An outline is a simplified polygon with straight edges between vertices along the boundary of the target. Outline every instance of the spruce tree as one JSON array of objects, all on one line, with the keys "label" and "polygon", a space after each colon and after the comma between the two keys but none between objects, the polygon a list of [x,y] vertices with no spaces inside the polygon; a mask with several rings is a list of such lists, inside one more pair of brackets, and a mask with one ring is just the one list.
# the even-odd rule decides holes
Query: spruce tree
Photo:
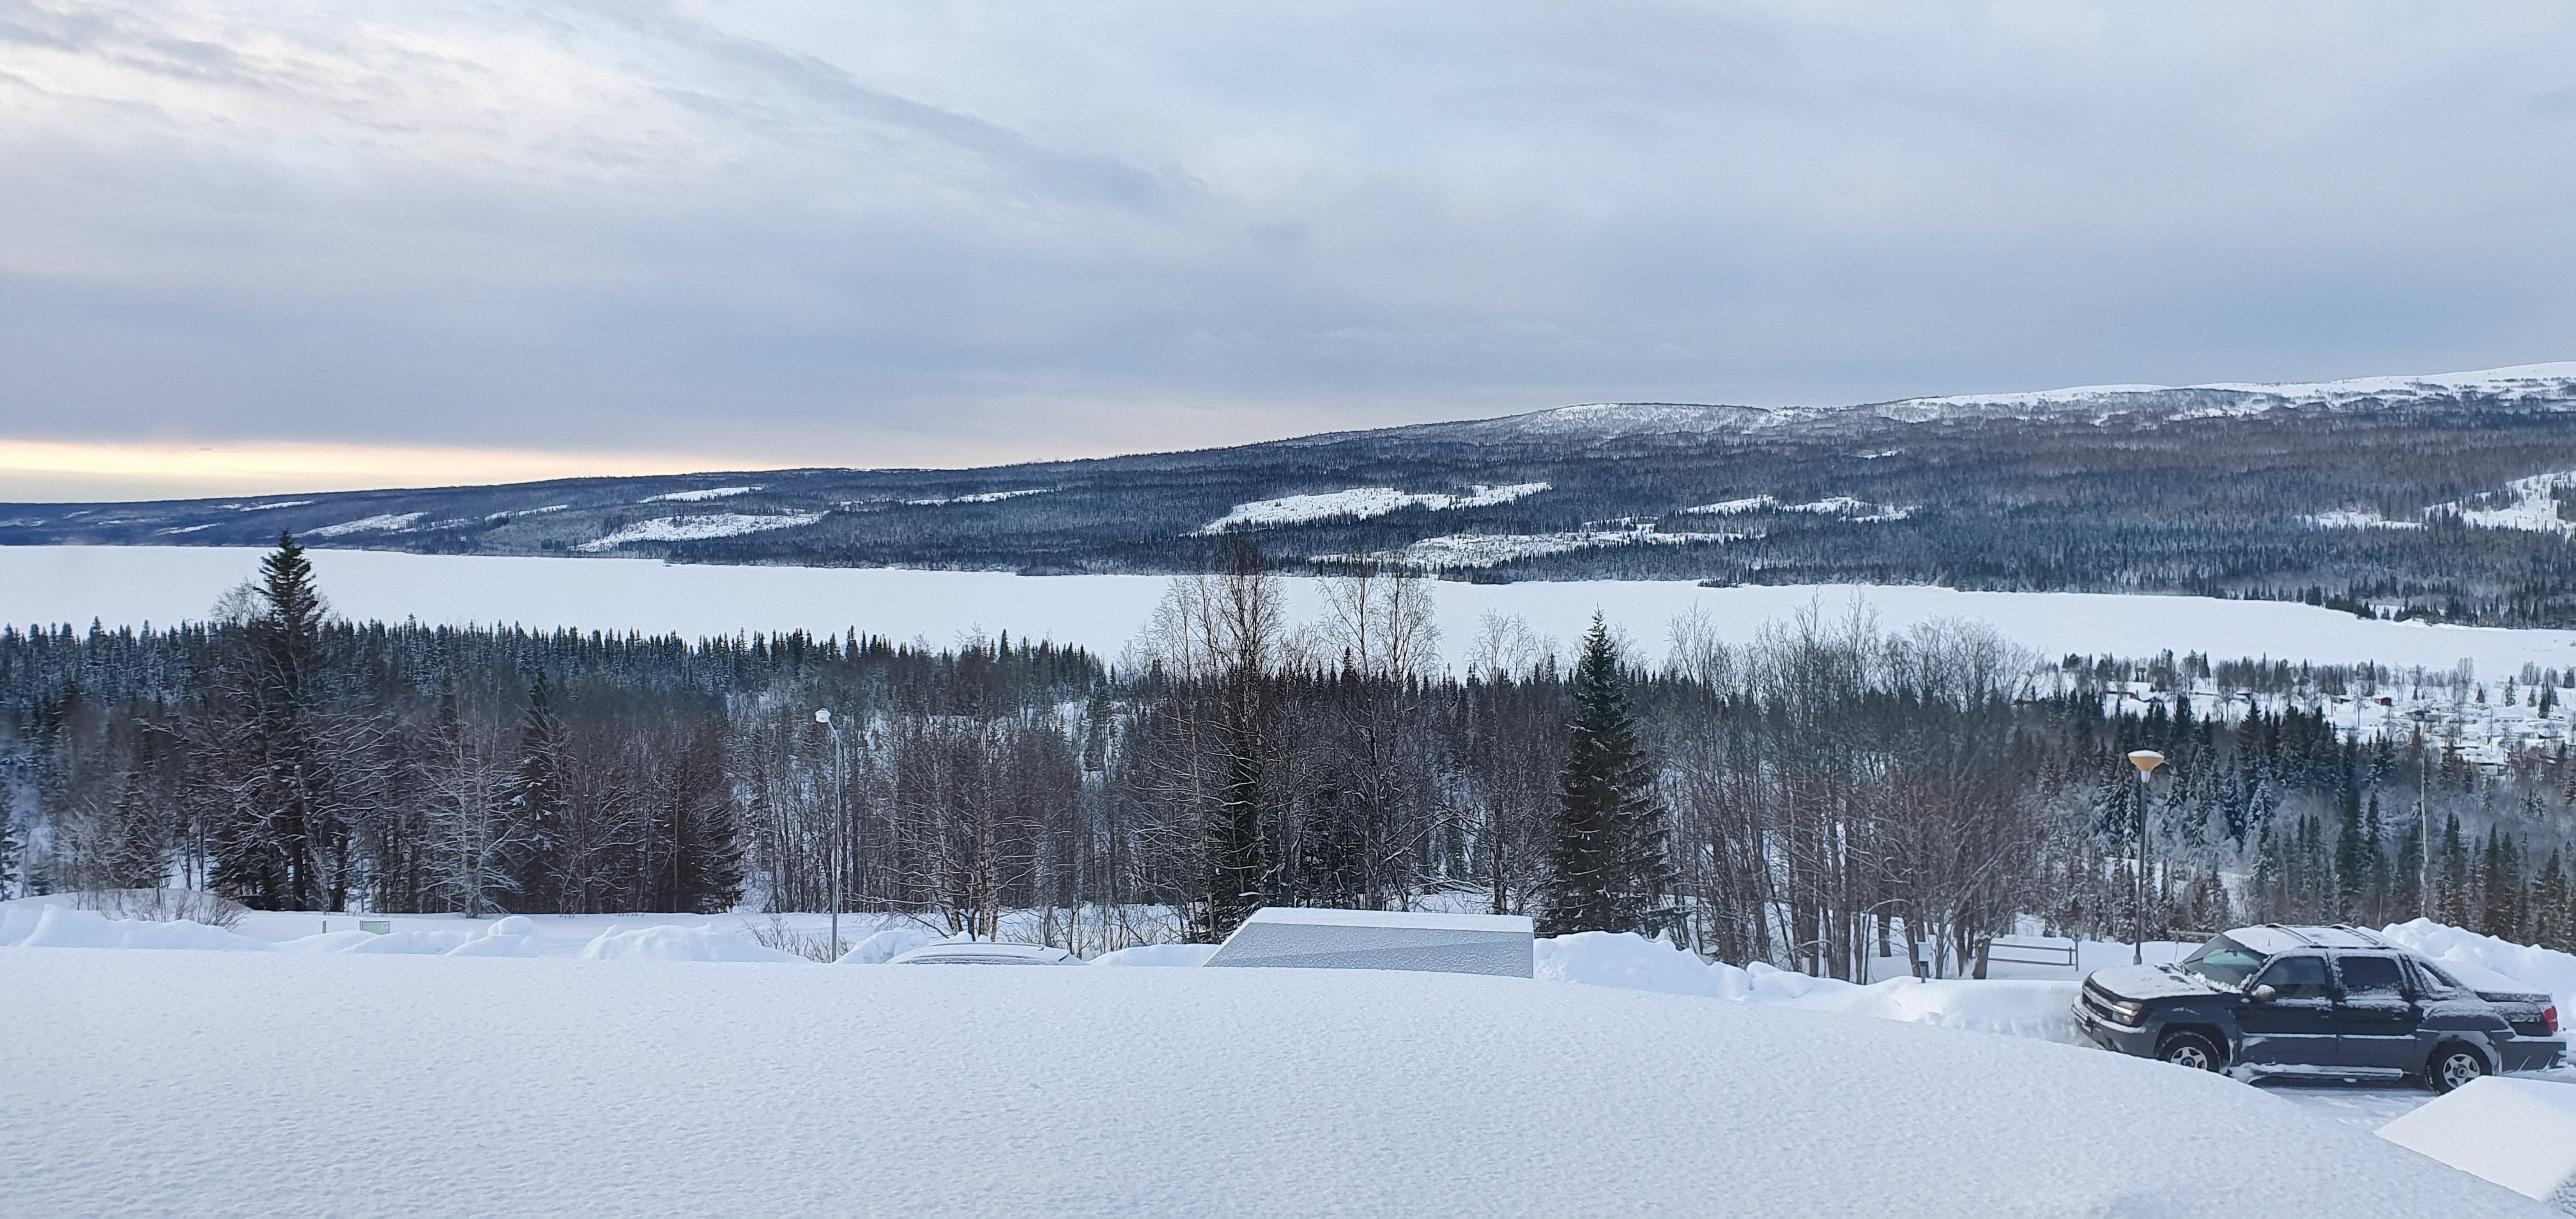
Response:
[{"label": "spruce tree", "polygon": [[2471,908],[2469,851],[2464,841],[2457,813],[2446,815],[2445,829],[2436,859],[2438,892],[2435,904],[2437,921],[2465,929],[2470,926]]},{"label": "spruce tree", "polygon": [[240,694],[247,703],[246,799],[235,802],[232,819],[219,833],[215,878],[219,890],[260,909],[338,909],[346,895],[344,872],[338,865],[346,846],[346,831],[330,804],[330,783],[318,706],[324,661],[321,632],[325,608],[303,548],[283,532],[277,548],[262,560],[259,590],[263,611],[245,626],[248,672]]},{"label": "spruce tree", "polygon": [[1596,613],[1572,682],[1576,713],[1570,730],[1568,755],[1560,780],[1560,812],[1544,904],[1543,930],[1551,935],[1585,931],[1644,931],[1669,884],[1663,811],[1654,796],[1655,772],[1642,747],[1620,672],[1619,656],[1602,617]]},{"label": "spruce tree", "polygon": [[2278,921],[2288,917],[2283,857],[2280,845],[2270,826],[2266,825],[2258,830],[2252,897],[2255,912],[2252,917],[2259,921]]},{"label": "spruce tree", "polygon": [[2554,847],[2535,878],[2532,893],[2532,943],[2564,951],[2576,951],[2576,879],[2572,879],[2566,867],[2562,850]]},{"label": "spruce tree", "polygon": [[2358,789],[2348,778],[2339,788],[2338,825],[2333,853],[2334,883],[2333,908],[2329,913],[2330,921],[2347,921],[2357,918],[2368,881],[2368,856],[2365,851],[2361,797]]},{"label": "spruce tree", "polygon": [[11,809],[0,805],[0,901],[15,896],[15,892],[22,849]]},{"label": "spruce tree", "polygon": [[513,837],[518,841],[510,866],[518,910],[529,912],[562,912],[565,908],[560,879],[566,797],[563,781],[561,728],[552,706],[552,688],[546,673],[540,669],[531,685],[528,709],[522,727],[520,755],[509,793]]}]

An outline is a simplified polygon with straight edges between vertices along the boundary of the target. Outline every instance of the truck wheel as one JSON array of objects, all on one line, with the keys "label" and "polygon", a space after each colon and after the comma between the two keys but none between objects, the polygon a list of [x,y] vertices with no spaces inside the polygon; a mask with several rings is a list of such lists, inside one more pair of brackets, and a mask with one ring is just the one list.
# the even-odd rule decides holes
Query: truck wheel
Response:
[{"label": "truck wheel", "polygon": [[2428,1065],[2426,1079],[2430,1087],[2438,1093],[2448,1093],[2486,1074],[2487,1066],[2485,1059],[2474,1049],[2457,1043],[2449,1043],[2438,1048]]},{"label": "truck wheel", "polygon": [[2189,1069],[2214,1072],[2222,1067],[2222,1058],[2215,1046],[2206,1038],[2197,1033],[2181,1032],[2167,1037],[2159,1047],[2158,1057],[2162,1061]]}]

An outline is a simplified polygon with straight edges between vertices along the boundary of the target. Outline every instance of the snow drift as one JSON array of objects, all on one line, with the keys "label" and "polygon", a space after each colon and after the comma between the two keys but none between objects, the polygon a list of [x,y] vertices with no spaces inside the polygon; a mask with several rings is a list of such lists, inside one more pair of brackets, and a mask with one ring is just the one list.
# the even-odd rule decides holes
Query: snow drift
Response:
[{"label": "snow drift", "polygon": [[2476,987],[2481,981],[2468,975],[2481,973],[2494,974],[2552,995],[2565,1021],[2576,1021],[2576,955],[2547,948],[2518,944],[2424,919],[2386,926],[2382,935],[2451,968]]},{"label": "snow drift", "polygon": [[749,932],[729,931],[709,926],[694,927],[652,926],[629,929],[613,929],[603,932],[582,950],[579,958],[586,961],[611,960],[645,960],[673,962],[806,963],[806,957],[763,945]]},{"label": "snow drift", "polygon": [[1841,1013],[2081,1045],[2086,1044],[2068,1015],[2079,985],[2074,982],[1892,979],[1867,986],[1786,971],[1758,963],[1745,967],[1708,962],[1669,943],[1633,935],[1592,932],[1538,940],[1535,975],[1540,979]]},{"label": "snow drift", "polygon": [[342,954],[65,951],[0,952],[0,1018],[13,1050],[0,1058],[0,1129],[12,1137],[0,1194],[23,1213],[1148,1213],[1906,1214],[1914,1216],[2515,1215],[2533,1203],[2227,1080],[2109,1054],[1884,1022],[1521,979],[1358,971],[1171,969],[711,969],[646,960],[556,966]]},{"label": "snow drift", "polygon": [[2482,1078],[2388,1123],[2379,1133],[2382,1138],[2555,1207],[2564,1214],[2576,1215],[2576,1085],[2519,1078]]}]

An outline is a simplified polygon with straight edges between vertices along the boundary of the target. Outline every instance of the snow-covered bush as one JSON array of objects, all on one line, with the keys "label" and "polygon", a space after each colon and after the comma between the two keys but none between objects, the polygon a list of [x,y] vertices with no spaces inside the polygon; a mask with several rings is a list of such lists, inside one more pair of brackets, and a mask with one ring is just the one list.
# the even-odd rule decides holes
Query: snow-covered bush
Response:
[{"label": "snow-covered bush", "polygon": [[123,888],[79,891],[71,895],[75,909],[97,912],[110,918],[159,922],[186,921],[224,929],[236,927],[246,913],[246,907],[220,895],[194,890],[159,888]]}]

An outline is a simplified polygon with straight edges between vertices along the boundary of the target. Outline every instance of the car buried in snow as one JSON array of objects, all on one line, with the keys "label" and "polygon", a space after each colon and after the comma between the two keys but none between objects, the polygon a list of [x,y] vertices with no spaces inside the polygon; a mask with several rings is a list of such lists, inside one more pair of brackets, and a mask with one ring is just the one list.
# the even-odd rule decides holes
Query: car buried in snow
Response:
[{"label": "car buried in snow", "polygon": [[2459,974],[2360,927],[2263,925],[2228,930],[2174,965],[2136,965],[2097,970],[2085,979],[2072,1013],[2079,1030],[2104,1048],[2201,1070],[2353,1081],[2418,1080],[2445,1093],[2485,1074],[2551,1068],[2566,1057],[2557,1011],[2550,996],[2494,976],[2465,981]]}]

